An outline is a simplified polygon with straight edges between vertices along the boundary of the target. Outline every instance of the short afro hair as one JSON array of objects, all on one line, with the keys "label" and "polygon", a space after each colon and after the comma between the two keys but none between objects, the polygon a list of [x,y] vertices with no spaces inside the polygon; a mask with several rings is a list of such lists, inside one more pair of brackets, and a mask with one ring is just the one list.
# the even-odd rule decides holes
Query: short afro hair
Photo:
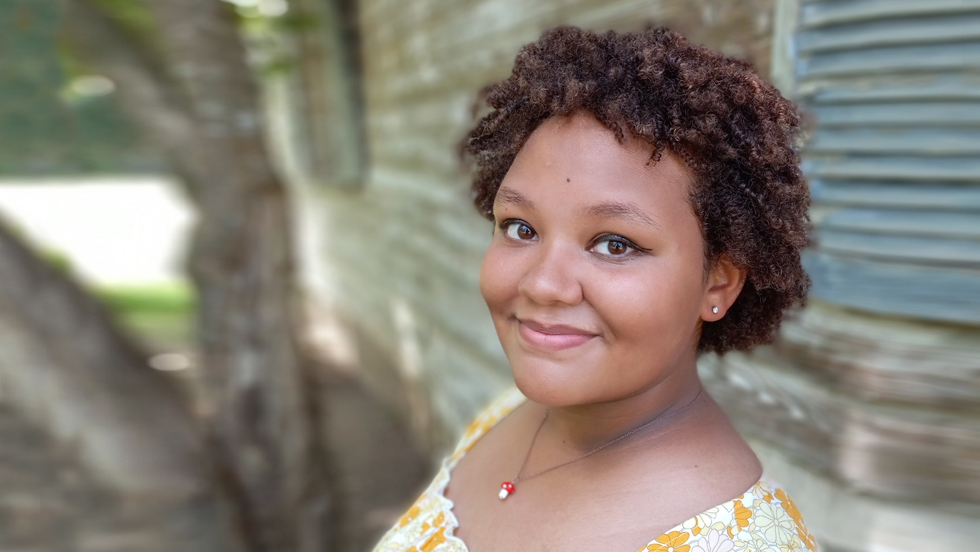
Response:
[{"label": "short afro hair", "polygon": [[476,208],[491,221],[494,198],[506,172],[532,132],[546,119],[585,109],[624,141],[630,133],[654,144],[654,163],[667,147],[681,157],[695,174],[690,201],[701,226],[705,247],[705,265],[708,269],[724,254],[748,275],[740,295],[722,320],[702,323],[697,352],[743,350],[773,341],[787,308],[804,305],[811,282],[801,265],[801,250],[809,244],[809,190],[799,165],[801,117],[796,107],[756,72],[749,63],[728,57],[687,41],[681,34],[664,28],[637,33],[596,33],[565,25],[545,32],[540,39],[521,48],[510,77],[485,89],[482,94],[491,110],[465,138],[462,151],[477,166],[472,186]]}]

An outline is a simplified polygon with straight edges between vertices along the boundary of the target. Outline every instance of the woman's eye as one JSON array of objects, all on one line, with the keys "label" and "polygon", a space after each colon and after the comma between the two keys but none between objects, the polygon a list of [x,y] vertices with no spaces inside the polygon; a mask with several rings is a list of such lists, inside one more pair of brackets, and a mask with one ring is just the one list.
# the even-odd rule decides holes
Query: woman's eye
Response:
[{"label": "woman's eye", "polygon": [[517,240],[530,240],[536,237],[536,233],[530,226],[525,223],[517,221],[513,221],[502,224],[507,237]]},{"label": "woman's eye", "polygon": [[601,255],[613,257],[624,257],[637,250],[630,242],[624,239],[612,237],[607,237],[596,242],[592,249],[597,253]]}]

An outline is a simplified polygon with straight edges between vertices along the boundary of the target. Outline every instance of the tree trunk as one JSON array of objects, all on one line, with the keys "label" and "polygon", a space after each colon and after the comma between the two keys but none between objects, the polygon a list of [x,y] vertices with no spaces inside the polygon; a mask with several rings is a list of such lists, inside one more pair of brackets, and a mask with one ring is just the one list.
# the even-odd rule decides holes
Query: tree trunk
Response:
[{"label": "tree trunk", "polygon": [[70,9],[66,31],[76,50],[99,71],[117,83],[120,102],[145,133],[164,147],[201,213],[188,265],[199,294],[199,327],[206,384],[212,405],[211,424],[216,460],[235,499],[239,521],[251,551],[257,552],[319,551],[328,547],[328,513],[331,508],[324,475],[327,458],[319,441],[316,386],[296,339],[299,322],[295,306],[292,241],[285,187],[275,173],[267,155],[257,92],[229,5],[217,0],[147,0],[164,54],[162,61],[127,37],[93,0],[66,0]]},{"label": "tree trunk", "polygon": [[214,484],[213,470],[198,425],[172,381],[147,366],[146,356],[116,330],[103,307],[70,279],[35,256],[7,227],[0,223],[0,351],[0,375],[5,400],[17,407],[24,417],[46,430],[63,449],[69,449],[94,477],[117,491],[119,497],[158,514],[153,538],[178,549],[199,552],[233,552],[241,548],[227,516],[229,512]]}]

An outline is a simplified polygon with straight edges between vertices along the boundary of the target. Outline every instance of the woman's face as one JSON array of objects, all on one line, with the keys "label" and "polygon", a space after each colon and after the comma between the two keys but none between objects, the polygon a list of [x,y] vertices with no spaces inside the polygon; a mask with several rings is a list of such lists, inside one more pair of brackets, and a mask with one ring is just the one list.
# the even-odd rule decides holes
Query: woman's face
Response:
[{"label": "woman's face", "polygon": [[711,308],[703,272],[703,244],[699,223],[688,200],[692,173],[669,149],[657,163],[648,163],[654,146],[637,139],[621,144],[613,133],[585,111],[547,120],[536,129],[514,160],[499,189],[494,202],[495,231],[481,268],[480,286],[519,389],[533,401],[552,406],[566,406],[618,400],[650,389],[676,370],[694,369],[698,321]]}]

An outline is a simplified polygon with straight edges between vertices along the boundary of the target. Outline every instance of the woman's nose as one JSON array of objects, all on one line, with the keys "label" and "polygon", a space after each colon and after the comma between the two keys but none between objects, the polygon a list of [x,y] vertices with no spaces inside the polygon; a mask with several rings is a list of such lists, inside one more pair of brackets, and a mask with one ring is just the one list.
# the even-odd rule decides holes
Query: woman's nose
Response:
[{"label": "woman's nose", "polygon": [[583,289],[577,274],[576,266],[579,250],[568,245],[552,244],[538,249],[538,255],[534,257],[518,285],[518,292],[534,302],[541,305],[563,304],[576,305],[583,300]]}]

